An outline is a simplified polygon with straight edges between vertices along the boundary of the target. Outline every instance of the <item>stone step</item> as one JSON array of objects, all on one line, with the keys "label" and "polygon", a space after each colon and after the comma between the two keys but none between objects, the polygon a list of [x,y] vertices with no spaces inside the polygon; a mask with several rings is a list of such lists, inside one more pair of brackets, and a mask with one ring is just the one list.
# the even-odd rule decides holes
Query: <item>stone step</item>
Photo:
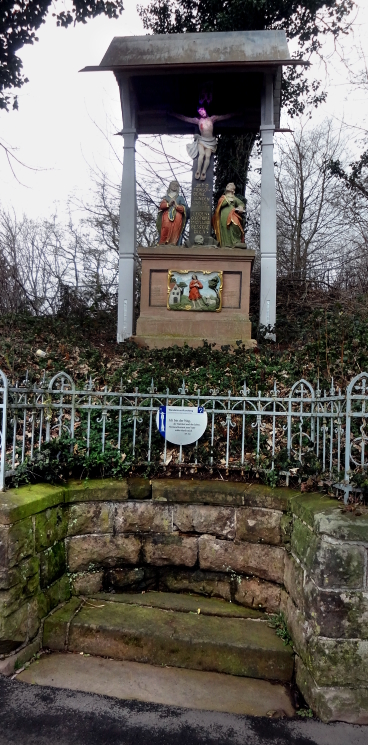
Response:
[{"label": "stone step", "polygon": [[189,669],[210,671],[267,680],[290,681],[293,673],[293,650],[284,644],[267,622],[267,617],[259,612],[219,600],[189,595],[150,592],[142,595],[125,595],[99,594],[88,599],[75,597],[47,618],[44,625],[43,646],[54,651],[81,652],[115,659],[149,663],[154,665],[180,667]]},{"label": "stone step", "polygon": [[239,676],[231,676],[220,673],[169,667],[161,667],[129,661],[114,660],[75,653],[65,653],[55,652],[43,655],[17,675],[17,680],[30,684],[98,694],[124,700],[137,700],[149,703],[252,716],[292,717],[296,714],[292,702],[290,685]]}]

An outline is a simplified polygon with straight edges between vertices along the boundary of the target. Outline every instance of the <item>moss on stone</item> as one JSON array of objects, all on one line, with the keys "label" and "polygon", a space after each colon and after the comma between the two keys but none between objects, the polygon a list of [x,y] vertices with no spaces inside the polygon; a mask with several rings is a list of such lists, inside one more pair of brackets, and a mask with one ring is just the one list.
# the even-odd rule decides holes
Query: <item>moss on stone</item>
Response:
[{"label": "moss on stone", "polygon": [[302,562],[305,569],[309,570],[315,565],[316,556],[320,543],[320,539],[316,536],[312,530],[299,519],[294,518],[291,539],[291,548],[294,555]]},{"label": "moss on stone", "polygon": [[64,487],[52,486],[45,484],[38,484],[34,485],[28,485],[13,489],[0,493],[0,524],[11,524],[29,516],[43,511],[64,501]]},{"label": "moss on stone", "polygon": [[151,481],[146,478],[132,477],[127,479],[129,499],[138,500],[144,500],[151,499],[152,495]]},{"label": "moss on stone", "polygon": [[309,493],[290,495],[289,502],[291,512],[314,529],[316,521],[316,515],[320,513],[327,514],[340,511],[337,501],[319,493]]},{"label": "moss on stone", "polygon": [[59,505],[36,515],[35,518],[35,550],[38,553],[53,545],[56,542],[64,539],[67,535],[68,523],[68,509],[63,505]]},{"label": "moss on stone", "polygon": [[40,585],[42,589],[47,588],[50,584],[63,575],[66,570],[66,565],[65,546],[63,541],[60,541],[40,554]]},{"label": "moss on stone", "polygon": [[[290,647],[285,646],[268,624],[251,620],[210,616],[194,613],[173,612],[110,601],[111,596],[105,596],[106,602],[99,596],[98,608],[86,603],[70,622],[68,650],[73,651],[82,651],[118,659],[127,659],[194,669],[210,670],[264,679],[290,681],[293,669],[293,654]],[[68,603],[65,608],[52,614],[45,622],[45,643],[53,649],[60,649],[65,640],[65,628],[68,618]]]},{"label": "moss on stone", "polygon": [[11,525],[8,530],[8,566],[11,567],[16,566],[21,561],[34,553],[34,539],[33,522],[32,517],[28,517]]},{"label": "moss on stone", "polygon": [[128,485],[126,479],[121,480],[105,479],[92,479],[84,482],[69,482],[65,490],[65,502],[70,503],[76,502],[97,501],[106,501],[113,502],[124,501],[128,499]]}]

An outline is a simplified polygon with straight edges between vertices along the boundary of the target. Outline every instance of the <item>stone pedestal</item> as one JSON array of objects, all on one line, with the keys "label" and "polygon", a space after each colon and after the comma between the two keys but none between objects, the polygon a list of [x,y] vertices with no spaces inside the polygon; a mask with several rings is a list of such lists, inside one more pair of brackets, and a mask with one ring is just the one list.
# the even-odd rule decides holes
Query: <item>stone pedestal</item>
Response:
[{"label": "stone pedestal", "polygon": [[[176,345],[182,346],[186,343],[192,347],[202,346],[204,339],[219,346],[227,344],[234,346],[238,340],[248,347],[254,346],[256,342],[251,337],[251,324],[249,318],[250,275],[255,253],[250,250],[239,248],[218,248],[199,246],[188,248],[180,246],[157,246],[146,248],[139,248],[138,252],[142,262],[141,305],[136,334],[133,338],[139,345],[160,348]],[[223,271],[222,309],[216,312],[190,311],[175,311],[168,309],[168,274],[170,270],[186,270],[190,272],[203,271],[207,272]]]}]

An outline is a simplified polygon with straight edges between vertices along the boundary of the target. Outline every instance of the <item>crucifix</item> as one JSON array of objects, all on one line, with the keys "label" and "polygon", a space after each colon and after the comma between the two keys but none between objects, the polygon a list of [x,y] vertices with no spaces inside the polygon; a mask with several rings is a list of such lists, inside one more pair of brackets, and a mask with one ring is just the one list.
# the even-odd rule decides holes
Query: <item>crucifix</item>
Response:
[{"label": "crucifix", "polygon": [[195,134],[193,142],[187,145],[187,152],[193,160],[191,211],[189,238],[190,244],[195,244],[195,237],[202,236],[205,243],[209,244],[213,243],[211,232],[213,185],[213,157],[217,149],[217,145],[213,130],[215,122],[222,121],[232,118],[236,114],[216,115],[208,116],[205,108],[201,106],[198,110],[199,117],[189,117],[179,114],[172,114],[177,118],[189,123],[198,125],[199,134]]}]

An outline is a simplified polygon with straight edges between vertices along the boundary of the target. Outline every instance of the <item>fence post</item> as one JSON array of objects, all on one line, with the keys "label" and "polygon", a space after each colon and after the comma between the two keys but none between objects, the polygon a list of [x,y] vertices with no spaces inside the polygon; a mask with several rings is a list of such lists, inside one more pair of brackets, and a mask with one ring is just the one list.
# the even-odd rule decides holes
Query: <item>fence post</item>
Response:
[{"label": "fence post", "polygon": [[8,380],[4,373],[0,369],[0,395],[1,399],[0,410],[0,452],[0,491],[4,491],[5,487],[6,457],[6,441],[7,419],[8,389]]}]

